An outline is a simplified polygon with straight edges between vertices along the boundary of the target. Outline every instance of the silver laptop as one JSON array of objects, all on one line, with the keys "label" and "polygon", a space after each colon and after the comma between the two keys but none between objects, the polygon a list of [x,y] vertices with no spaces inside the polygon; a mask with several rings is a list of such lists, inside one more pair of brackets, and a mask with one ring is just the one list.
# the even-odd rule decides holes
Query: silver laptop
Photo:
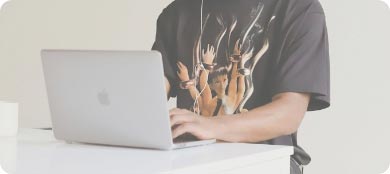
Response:
[{"label": "silver laptop", "polygon": [[164,80],[162,59],[160,53],[156,51],[103,51],[81,50],[41,50],[44,74],[52,120],[54,134],[57,139],[64,140],[68,142],[75,142],[134,147],[162,149],[166,150],[214,143],[215,140],[173,142],[171,131]]}]

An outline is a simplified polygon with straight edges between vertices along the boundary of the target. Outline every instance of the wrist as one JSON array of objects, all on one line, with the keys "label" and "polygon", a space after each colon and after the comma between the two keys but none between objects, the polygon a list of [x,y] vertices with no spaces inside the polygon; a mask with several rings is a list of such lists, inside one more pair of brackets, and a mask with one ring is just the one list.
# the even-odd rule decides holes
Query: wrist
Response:
[{"label": "wrist", "polygon": [[215,63],[203,62],[202,65],[204,69],[209,71],[213,71],[215,67],[217,64]]},{"label": "wrist", "polygon": [[230,62],[237,63],[241,61],[242,57],[240,54],[236,54],[232,55],[229,59]]},{"label": "wrist", "polygon": [[227,141],[229,138],[226,137],[229,135],[229,126],[232,119],[230,116],[215,116],[217,117],[212,117],[210,118],[214,121],[213,125],[216,125],[212,127],[216,128],[214,130],[215,138],[219,140]]},{"label": "wrist", "polygon": [[179,83],[179,87],[182,89],[188,89],[190,87],[195,85],[195,84],[194,80],[185,80],[187,81],[182,81]]}]

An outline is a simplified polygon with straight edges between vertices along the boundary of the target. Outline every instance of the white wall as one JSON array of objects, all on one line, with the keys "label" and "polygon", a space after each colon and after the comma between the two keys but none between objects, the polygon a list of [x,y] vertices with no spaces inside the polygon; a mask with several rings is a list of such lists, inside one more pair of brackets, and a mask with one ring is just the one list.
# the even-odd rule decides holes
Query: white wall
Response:
[{"label": "white wall", "polygon": [[45,127],[50,126],[50,121],[40,59],[40,49],[45,48],[84,49],[150,49],[154,41],[156,20],[158,15],[165,6],[170,3],[170,0],[150,1],[139,0],[135,1],[123,0],[65,0],[12,0],[1,10],[0,18],[0,100],[11,100],[20,102],[20,127]]},{"label": "white wall", "polygon": [[[327,17],[331,51],[331,68],[332,104],[331,108],[323,111],[308,113],[301,127],[299,136],[302,146],[312,155],[313,161],[306,169],[306,173],[325,174],[332,173],[375,174],[383,172],[390,162],[390,126],[390,113],[389,109],[390,87],[390,60],[389,46],[390,34],[390,11],[382,2],[374,0],[330,0],[322,1]],[[104,49],[150,49],[154,39],[156,18],[161,11],[171,0],[150,1],[142,0],[133,1],[127,0],[33,0],[13,0],[0,12],[0,100],[12,100],[20,102],[21,106],[20,118],[20,127],[45,127],[50,126],[50,122],[39,54],[39,50],[43,48]],[[170,101],[170,107],[174,107],[174,101]]]},{"label": "white wall", "polygon": [[307,173],[324,174],[334,173],[349,174],[378,174],[384,172],[389,165],[390,161],[390,75],[390,11],[384,3],[378,0],[323,0],[322,3],[326,13],[330,40],[331,72],[331,97],[332,103],[330,109],[318,112],[308,113],[300,129],[300,142],[313,157],[312,163],[307,168]]}]

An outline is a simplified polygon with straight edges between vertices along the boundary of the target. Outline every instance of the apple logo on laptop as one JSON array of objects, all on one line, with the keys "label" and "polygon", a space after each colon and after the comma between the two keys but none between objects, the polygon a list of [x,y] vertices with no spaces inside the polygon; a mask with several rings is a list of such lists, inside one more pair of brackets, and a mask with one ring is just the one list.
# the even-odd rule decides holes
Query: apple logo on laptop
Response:
[{"label": "apple logo on laptop", "polygon": [[100,93],[99,91],[97,98],[98,96],[98,100],[101,105],[109,106],[110,104],[110,100],[108,92],[107,93],[106,89],[103,89]]}]

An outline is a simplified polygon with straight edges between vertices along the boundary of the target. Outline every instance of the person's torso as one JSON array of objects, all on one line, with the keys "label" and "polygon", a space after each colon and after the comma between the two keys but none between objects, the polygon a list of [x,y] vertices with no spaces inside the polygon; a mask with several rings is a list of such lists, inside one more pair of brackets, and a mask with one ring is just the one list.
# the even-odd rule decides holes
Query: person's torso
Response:
[{"label": "person's torso", "polygon": [[[182,62],[188,71],[190,79],[195,81],[195,87],[198,95],[191,95],[191,90],[184,88],[177,90],[177,107],[194,111],[207,116],[226,115],[231,115],[243,112],[247,112],[252,109],[266,104],[272,101],[272,86],[275,67],[281,54],[278,50],[285,44],[281,33],[282,23],[286,23],[286,9],[294,3],[287,0],[204,0],[202,5],[202,0],[177,0],[169,6],[175,11],[175,30],[176,35],[175,42],[175,49],[177,62]],[[299,157],[310,161],[309,155],[296,144],[296,133],[258,143],[289,145],[294,145]],[[207,76],[207,85],[201,89],[200,80],[205,56],[214,56],[212,69]],[[206,87],[210,89],[211,93],[209,102],[204,102],[200,105]],[[175,68],[179,74],[180,69],[179,65]]]},{"label": "person's torso", "polygon": [[[220,114],[232,114],[246,111],[265,104],[271,101],[272,96],[269,96],[272,80],[272,67],[274,62],[271,57],[276,57],[276,53],[272,53],[275,48],[274,33],[278,28],[276,23],[277,21],[279,10],[277,1],[245,0],[204,0],[202,7],[202,0],[193,0],[189,1],[181,0],[183,2],[178,2],[177,12],[178,16],[177,25],[177,36],[176,41],[177,59],[187,67],[190,78],[197,80],[197,90],[201,93],[203,89],[200,89],[199,80],[200,74],[198,65],[204,62],[202,53],[208,53],[215,54],[214,61],[216,71],[221,70],[227,70],[227,83],[221,90],[225,89],[225,96],[219,98],[222,103],[220,112],[214,112],[212,107],[207,110]],[[177,101],[178,107],[193,110],[194,103],[195,101],[188,90],[183,89],[178,91]],[[243,94],[229,93],[229,88],[232,84],[232,73],[239,73],[236,86],[245,92]],[[213,101],[211,105],[217,107],[217,89],[211,89]],[[219,83],[212,79],[208,79],[209,86],[213,86],[209,83]],[[208,76],[215,78],[210,71]],[[245,81],[240,84],[241,78]],[[237,101],[232,101],[235,97]]]}]

